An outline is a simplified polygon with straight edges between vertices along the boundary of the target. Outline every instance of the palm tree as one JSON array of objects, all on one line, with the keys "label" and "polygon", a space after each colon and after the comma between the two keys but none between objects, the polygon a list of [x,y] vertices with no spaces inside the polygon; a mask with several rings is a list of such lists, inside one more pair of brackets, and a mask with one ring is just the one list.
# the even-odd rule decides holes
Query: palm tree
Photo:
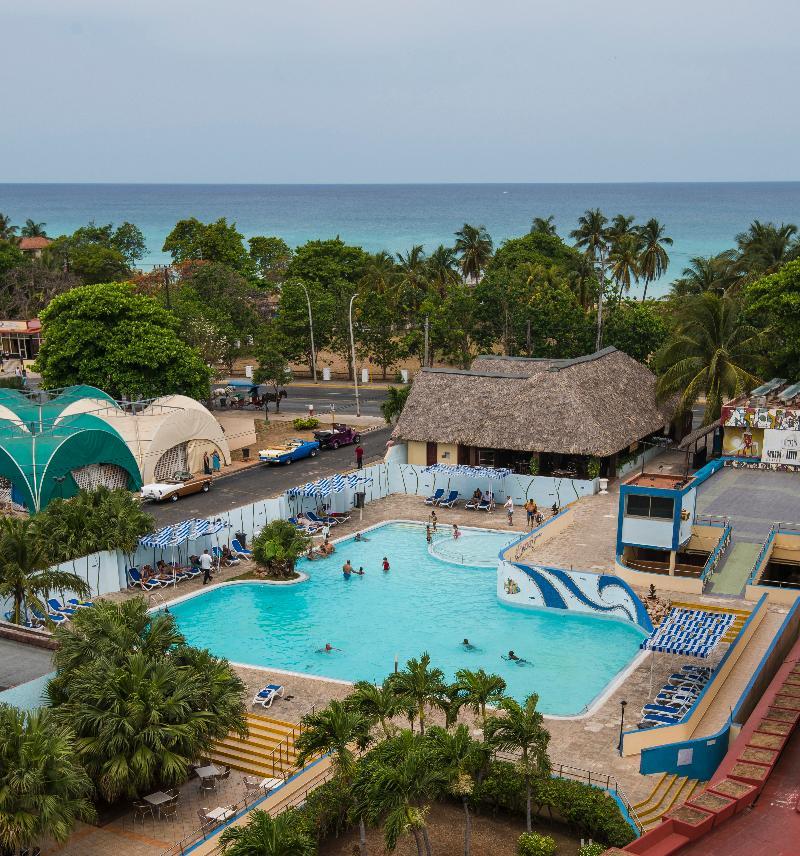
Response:
[{"label": "palm tree", "polygon": [[[371,719],[359,711],[341,701],[333,700],[328,706],[303,717],[302,724],[303,729],[295,742],[297,752],[296,765],[301,768],[318,755],[329,754],[335,771],[345,789],[352,784],[356,771],[356,751],[363,751],[370,742]],[[359,816],[359,845],[361,856],[367,856],[366,833],[363,816]]]},{"label": "palm tree", "polygon": [[309,535],[284,520],[276,520],[266,525],[253,541],[251,549],[256,563],[267,571],[269,576],[277,578],[293,578],[296,560],[306,554],[311,543]]},{"label": "palm tree", "polygon": [[246,826],[231,826],[224,831],[220,839],[223,853],[227,856],[282,856],[315,856],[317,849],[316,843],[300,822],[295,809],[289,809],[273,818],[266,811],[258,810],[253,811]]},{"label": "palm tree", "polygon": [[465,815],[464,840],[464,856],[471,856],[471,817],[469,809],[469,800],[474,790],[476,778],[488,765],[491,755],[491,749],[486,743],[477,741],[472,738],[466,725],[462,723],[452,733],[437,726],[431,727],[426,738],[432,747],[437,766],[445,773],[450,793],[461,800]]},{"label": "palm tree", "polygon": [[411,712],[413,729],[413,718],[418,719],[420,726],[420,733],[424,734],[425,728],[426,712],[428,705],[437,705],[446,687],[443,672],[437,668],[430,668],[431,657],[425,651],[419,659],[413,658],[408,660],[404,669],[394,674],[390,675],[387,681],[398,697],[408,704]]},{"label": "palm tree", "polygon": [[50,567],[51,561],[42,539],[38,534],[32,520],[9,517],[1,517],[0,522],[0,600],[7,599],[12,601],[11,619],[13,623],[24,623],[24,617],[29,608],[46,615],[50,611],[46,604],[49,594],[55,591],[71,591],[81,597],[90,595],[90,587],[83,578],[74,573]]},{"label": "palm tree", "polygon": [[31,847],[44,837],[52,838],[59,844],[65,844],[77,820],[90,821],[96,816],[91,801],[92,783],[76,757],[72,732],[56,723],[50,710],[46,708],[30,712],[24,712],[8,705],[0,705],[0,845],[0,851],[13,853]]},{"label": "palm tree", "polygon": [[461,230],[456,232],[455,250],[460,256],[460,264],[463,280],[478,282],[491,257],[493,249],[493,242],[484,225],[476,227],[465,223]]},{"label": "palm tree", "polygon": [[476,715],[480,715],[482,722],[486,722],[486,705],[501,701],[506,688],[506,683],[500,676],[488,673],[481,669],[476,670],[462,669],[456,672],[456,677],[463,694],[463,703],[470,706]]},{"label": "palm tree", "polygon": [[620,214],[616,214],[613,218],[607,229],[607,235],[608,239],[612,244],[627,236],[637,234],[637,228],[634,224],[635,220],[635,216],[627,216]]},{"label": "palm tree", "polygon": [[597,266],[599,274],[598,278],[599,284],[598,296],[597,329],[595,350],[600,350],[602,346],[603,304],[604,292],[606,285],[606,268],[609,246],[608,221],[605,215],[598,209],[590,209],[578,218],[578,227],[569,234],[575,242],[576,247],[583,249],[586,256]]},{"label": "palm tree", "polygon": [[639,261],[639,270],[645,284],[642,299],[642,303],[646,299],[647,289],[649,284],[663,275],[667,270],[669,263],[669,256],[664,246],[672,246],[674,240],[664,234],[665,227],[652,217],[640,230],[640,234],[642,246]]},{"label": "palm tree", "polygon": [[0,214],[0,240],[11,241],[16,237],[16,232],[19,230],[17,226],[12,225],[10,217],[1,213]]},{"label": "palm tree", "polygon": [[431,282],[435,284],[439,292],[443,296],[448,286],[457,283],[459,278],[457,270],[458,261],[455,249],[440,244],[427,258],[427,271]]},{"label": "palm tree", "polygon": [[423,245],[414,245],[407,253],[397,253],[397,270],[399,295],[401,304],[408,313],[412,314],[416,312],[424,298],[428,285],[427,279],[428,271]]},{"label": "palm tree", "polygon": [[379,723],[386,737],[390,737],[393,732],[392,719],[403,711],[402,705],[395,692],[387,684],[376,685],[366,681],[358,681],[354,686],[354,690],[345,700],[346,705],[371,721]]},{"label": "palm tree", "polygon": [[657,385],[657,396],[662,401],[679,394],[678,413],[688,413],[703,393],[707,399],[703,424],[708,425],[719,419],[723,403],[760,383],[755,371],[762,364],[769,331],[760,331],[746,322],[739,299],[731,296],[719,296],[710,291],[685,302],[679,313],[677,331],[654,358],[663,371]]},{"label": "palm tree", "polygon": [[489,717],[485,724],[486,741],[496,749],[521,753],[520,768],[525,781],[526,793],[526,830],[531,832],[531,784],[533,776],[544,777],[550,774],[550,763],[547,751],[550,736],[543,724],[543,715],[536,709],[538,702],[538,695],[534,693],[526,699],[523,705],[510,698],[505,698],[499,705],[502,715]]},{"label": "palm tree", "polygon": [[407,385],[402,387],[396,387],[390,386],[387,391],[387,396],[381,405],[381,411],[387,424],[388,424],[399,417],[405,405],[411,390],[411,385]]},{"label": "palm tree", "polygon": [[393,255],[386,251],[381,251],[369,257],[366,267],[363,282],[375,291],[381,294],[388,294],[394,287],[397,276],[397,268]]},{"label": "palm tree", "polygon": [[28,218],[21,230],[21,236],[30,238],[35,237],[47,237],[45,229],[46,223],[42,222],[38,223],[29,218]]},{"label": "palm tree", "polygon": [[552,236],[556,236],[557,232],[554,215],[550,215],[546,218],[534,217],[531,224],[530,233],[539,233]]},{"label": "palm tree", "polygon": [[741,281],[744,270],[739,258],[734,250],[728,250],[709,257],[691,257],[689,266],[683,269],[681,278],[674,281],[671,287],[671,296],[677,298],[711,292],[721,295],[738,285]]},{"label": "palm tree", "polygon": [[621,302],[623,291],[627,294],[630,290],[633,283],[638,282],[640,271],[639,265],[640,251],[640,240],[637,235],[629,234],[621,237],[613,243],[609,255],[611,277],[617,282],[619,298],[617,303]]},{"label": "palm tree", "polygon": [[584,311],[588,309],[592,301],[593,293],[597,287],[597,274],[593,261],[585,255],[581,253],[570,266],[567,277],[570,287]]},{"label": "palm tree", "polygon": [[772,273],[782,265],[800,256],[800,241],[798,241],[798,229],[796,225],[782,223],[778,226],[771,222],[764,223],[755,219],[746,231],[736,236],[741,262],[748,272],[757,275]]}]

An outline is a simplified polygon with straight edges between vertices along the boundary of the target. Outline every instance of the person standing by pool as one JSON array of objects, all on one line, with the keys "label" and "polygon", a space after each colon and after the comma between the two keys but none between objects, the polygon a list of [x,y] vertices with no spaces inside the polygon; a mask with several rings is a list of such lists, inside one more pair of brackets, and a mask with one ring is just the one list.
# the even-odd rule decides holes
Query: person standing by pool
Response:
[{"label": "person standing by pool", "polygon": [[524,506],[527,517],[527,524],[529,528],[533,529],[536,514],[538,509],[536,502],[532,499],[528,499]]},{"label": "person standing by pool", "polygon": [[431,529],[430,524],[426,525],[426,540],[428,544],[432,543],[432,536]]},{"label": "person standing by pool", "polygon": [[342,571],[345,579],[349,579],[353,572],[353,568],[351,563],[348,558],[342,568]]},{"label": "person standing by pool", "polygon": [[329,523],[325,522],[322,527],[321,533],[322,533],[323,540],[327,541],[330,535],[331,527]]},{"label": "person standing by pool", "polygon": [[363,466],[363,460],[364,450],[360,443],[355,447],[355,453],[357,468],[362,470]]},{"label": "person standing by pool", "polygon": [[508,523],[509,527],[513,525],[513,520],[514,506],[513,499],[510,495],[506,501],[504,505],[504,509],[506,510]]},{"label": "person standing by pool", "polygon": [[438,519],[435,510],[432,510],[430,514],[430,524],[434,533],[437,531],[437,527]]},{"label": "person standing by pool", "polygon": [[390,569],[390,564],[387,557],[384,556],[382,562],[382,568],[384,572],[388,572]]},{"label": "person standing by pool", "polygon": [[203,577],[202,584],[206,585],[212,578],[211,570],[213,563],[212,559],[207,548],[200,557],[200,566],[203,572]]},{"label": "person standing by pool", "polygon": [[457,540],[461,535],[458,525],[454,523],[453,525],[452,523],[452,535],[455,540]]}]

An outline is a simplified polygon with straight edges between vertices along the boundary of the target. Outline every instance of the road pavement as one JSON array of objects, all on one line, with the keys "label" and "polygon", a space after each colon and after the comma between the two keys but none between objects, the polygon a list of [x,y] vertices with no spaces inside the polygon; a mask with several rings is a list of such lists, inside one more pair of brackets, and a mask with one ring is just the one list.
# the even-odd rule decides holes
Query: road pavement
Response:
[{"label": "road pavement", "polygon": [[[291,487],[329,475],[351,469],[355,464],[354,446],[347,446],[336,450],[322,451],[315,457],[295,462],[290,465],[260,465],[219,479],[207,494],[200,493],[162,504],[149,503],[144,508],[156,518],[159,527],[179,522],[192,517],[209,517],[249,503],[253,503],[281,493]],[[366,462],[383,456],[392,429],[388,426],[364,434],[362,440]]]},{"label": "road pavement", "polygon": [[[287,397],[281,401],[281,412],[307,413],[309,403],[313,403],[317,415],[325,418],[330,412],[331,405],[335,406],[337,414],[355,414],[355,396],[353,387],[340,384],[329,386],[323,383],[316,386],[290,384],[287,388]],[[381,416],[380,406],[387,396],[387,388],[367,386],[359,389],[360,408],[362,415]],[[270,411],[274,411],[274,405],[270,405]]]}]

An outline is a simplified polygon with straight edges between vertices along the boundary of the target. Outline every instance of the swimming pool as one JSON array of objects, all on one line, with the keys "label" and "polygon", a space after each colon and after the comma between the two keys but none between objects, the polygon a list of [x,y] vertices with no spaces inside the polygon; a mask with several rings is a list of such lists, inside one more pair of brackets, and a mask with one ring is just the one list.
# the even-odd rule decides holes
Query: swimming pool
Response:
[{"label": "swimming pool", "polygon": [[[497,551],[519,534],[466,531],[445,562],[430,554],[423,525],[391,522],[365,532],[366,541],[344,540],[329,559],[299,562],[298,569],[309,575],[309,580],[292,586],[268,586],[256,582],[217,587],[170,607],[188,641],[233,661],[345,680],[382,680],[393,668],[395,654],[401,662],[426,650],[450,680],[458,668],[485,669],[503,676],[510,695],[521,700],[534,691],[540,695],[540,710],[548,714],[569,715],[580,713],[635,656],[644,633],[633,624],[562,611],[522,609],[501,604],[496,597]],[[345,580],[340,569],[346,559],[366,574]],[[501,658],[510,648],[533,663],[522,667]],[[339,649],[327,654],[316,651],[327,642]],[[383,556],[387,556],[392,569],[386,574],[380,569]],[[466,636],[477,648],[466,652],[461,643]],[[461,557],[486,566],[457,564]]]}]

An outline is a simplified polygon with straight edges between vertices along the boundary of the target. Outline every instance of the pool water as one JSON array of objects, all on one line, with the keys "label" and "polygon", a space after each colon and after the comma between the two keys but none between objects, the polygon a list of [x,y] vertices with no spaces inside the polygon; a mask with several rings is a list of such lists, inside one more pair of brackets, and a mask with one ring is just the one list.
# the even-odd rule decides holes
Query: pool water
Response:
[{"label": "pool water", "polygon": [[[504,677],[509,695],[521,701],[532,692],[538,692],[543,713],[568,715],[580,713],[635,656],[644,633],[633,624],[558,610],[530,610],[501,604],[496,597],[497,552],[513,535],[471,532],[458,539],[474,566],[439,560],[429,553],[424,526],[393,522],[366,532],[367,541],[356,542],[351,538],[339,543],[335,554],[325,560],[301,561],[297,568],[310,575],[308,582],[283,587],[247,583],[215,588],[170,608],[188,641],[233,661],[339,679],[380,681],[393,670],[395,655],[401,664],[426,650],[451,681],[459,668],[484,669]],[[340,569],[347,558],[366,574],[345,579]],[[517,665],[502,658],[511,649],[533,664]],[[328,642],[338,649],[328,654],[317,651]],[[461,643],[466,636],[477,650],[465,651]],[[384,574],[380,564],[386,555],[392,568]],[[284,681],[291,692],[291,677]]]}]

